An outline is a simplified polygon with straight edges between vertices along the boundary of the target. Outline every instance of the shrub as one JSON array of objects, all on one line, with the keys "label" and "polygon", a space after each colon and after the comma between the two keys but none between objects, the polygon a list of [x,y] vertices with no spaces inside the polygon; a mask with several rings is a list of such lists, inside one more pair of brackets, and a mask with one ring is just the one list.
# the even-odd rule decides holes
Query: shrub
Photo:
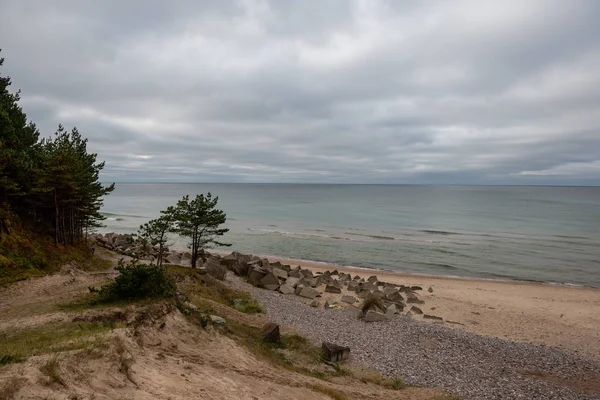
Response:
[{"label": "shrub", "polygon": [[172,277],[168,276],[162,268],[155,265],[139,264],[134,261],[128,264],[124,263],[121,258],[116,268],[120,273],[113,282],[103,286],[99,291],[90,287],[90,291],[98,293],[100,301],[131,300],[147,298],[170,297],[175,296],[175,283]]}]

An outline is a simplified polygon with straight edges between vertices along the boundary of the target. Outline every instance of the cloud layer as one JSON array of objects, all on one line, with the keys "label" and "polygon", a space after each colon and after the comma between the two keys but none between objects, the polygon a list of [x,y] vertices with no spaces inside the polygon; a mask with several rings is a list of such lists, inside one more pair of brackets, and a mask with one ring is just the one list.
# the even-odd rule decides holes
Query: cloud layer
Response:
[{"label": "cloud layer", "polygon": [[108,163],[102,178],[108,181],[334,182],[349,183],[600,184],[600,18],[600,3],[592,0],[456,1],[423,2],[326,0],[322,1],[104,1],[100,2],[27,0],[2,0],[0,17],[0,47],[6,60],[2,70],[22,91],[22,106],[46,136],[60,124],[77,127],[90,141],[89,147]]}]

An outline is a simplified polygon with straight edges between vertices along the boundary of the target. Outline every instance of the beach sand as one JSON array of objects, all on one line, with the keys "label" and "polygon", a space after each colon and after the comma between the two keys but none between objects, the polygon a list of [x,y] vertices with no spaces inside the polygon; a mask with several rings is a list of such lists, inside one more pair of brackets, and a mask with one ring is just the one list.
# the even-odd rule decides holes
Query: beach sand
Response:
[{"label": "beach sand", "polygon": [[[600,359],[600,289],[581,287],[573,287],[549,284],[439,277],[405,274],[379,270],[370,270],[268,256],[270,262],[279,261],[283,263],[310,269],[314,272],[338,269],[336,270],[367,278],[372,275],[376,275],[380,281],[408,285],[422,286],[419,296],[426,303],[419,306],[427,314],[438,316],[444,319],[444,325],[478,334],[515,341],[549,346],[571,351],[588,358]],[[410,310],[410,303],[405,309]],[[418,320],[421,316],[413,315]],[[427,290],[433,288],[431,293]]]}]

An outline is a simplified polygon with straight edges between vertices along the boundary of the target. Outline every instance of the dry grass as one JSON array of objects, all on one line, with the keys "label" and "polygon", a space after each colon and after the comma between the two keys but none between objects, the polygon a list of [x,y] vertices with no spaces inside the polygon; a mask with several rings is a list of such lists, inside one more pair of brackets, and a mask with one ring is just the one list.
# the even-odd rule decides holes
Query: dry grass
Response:
[{"label": "dry grass", "polygon": [[369,383],[384,387],[385,388],[395,390],[400,390],[405,388],[406,386],[403,381],[402,377],[397,377],[393,379],[386,378],[379,374],[372,374],[358,377],[363,383]]},{"label": "dry grass", "polygon": [[113,323],[97,322],[70,322],[66,323],[53,323],[33,328],[10,331],[0,333],[0,365],[22,361],[31,356],[78,349],[84,348],[89,345],[91,337],[109,331],[115,327]]},{"label": "dry grass", "polygon": [[321,385],[314,385],[310,387],[313,391],[321,393],[326,395],[330,397],[335,400],[347,400],[346,396],[332,388]]},{"label": "dry grass", "polygon": [[48,379],[48,384],[52,384],[56,383],[66,388],[66,384],[61,375],[60,366],[58,360],[55,358],[52,359],[47,361],[46,363],[39,367],[40,372],[45,375]]}]

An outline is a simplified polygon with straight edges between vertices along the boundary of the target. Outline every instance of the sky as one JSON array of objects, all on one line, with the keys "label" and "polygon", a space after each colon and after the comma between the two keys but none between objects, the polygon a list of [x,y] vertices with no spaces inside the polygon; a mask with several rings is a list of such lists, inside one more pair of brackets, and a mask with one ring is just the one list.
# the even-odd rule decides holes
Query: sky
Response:
[{"label": "sky", "polygon": [[60,122],[69,129],[75,126],[89,140],[88,147],[107,163],[100,179],[106,181],[373,183],[414,184],[493,184],[600,185],[600,0],[381,1],[317,0],[264,1],[184,0],[160,1],[0,0],[0,46],[5,62],[0,74],[11,76],[14,90],[21,88],[22,107],[44,136],[52,135]]}]

